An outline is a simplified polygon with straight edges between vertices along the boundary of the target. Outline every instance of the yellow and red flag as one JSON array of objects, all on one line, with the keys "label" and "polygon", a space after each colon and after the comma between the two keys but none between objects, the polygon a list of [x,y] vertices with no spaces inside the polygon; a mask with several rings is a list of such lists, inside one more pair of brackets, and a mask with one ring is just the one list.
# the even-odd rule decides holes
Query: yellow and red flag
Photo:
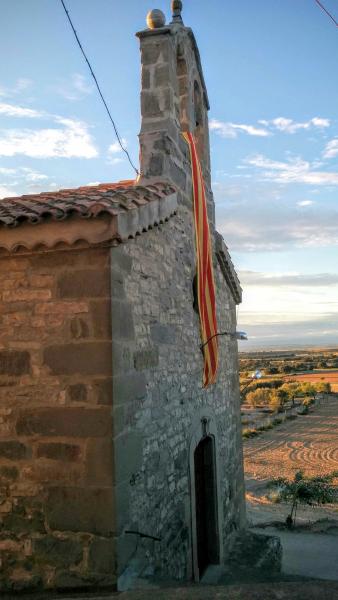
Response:
[{"label": "yellow and red flag", "polygon": [[183,136],[189,145],[192,169],[193,194],[194,216],[197,262],[197,277],[198,303],[200,320],[202,344],[204,355],[204,364],[203,387],[207,387],[210,384],[215,383],[217,374],[218,364],[218,338],[214,337],[217,333],[216,304],[214,276],[213,276],[212,253],[204,183],[200,161],[197,153],[195,141],[191,132],[183,132]]}]

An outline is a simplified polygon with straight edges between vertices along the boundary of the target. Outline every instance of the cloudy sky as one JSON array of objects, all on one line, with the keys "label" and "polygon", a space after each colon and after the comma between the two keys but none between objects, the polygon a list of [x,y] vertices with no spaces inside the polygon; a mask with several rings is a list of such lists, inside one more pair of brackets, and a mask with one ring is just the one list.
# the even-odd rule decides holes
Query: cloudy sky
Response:
[{"label": "cloudy sky", "polygon": [[[241,349],[266,346],[338,344],[338,99],[337,66],[338,30],[313,0],[208,0],[184,0],[184,20],[195,32],[200,48],[211,103],[210,120],[214,188],[217,210],[217,224],[229,247],[244,289],[244,300],[239,310],[239,326],[248,332],[250,339]],[[133,177],[133,172],[121,154],[80,52],[75,43],[59,1],[33,0],[0,0],[3,27],[1,41],[3,59],[0,65],[0,198],[10,196]],[[139,51],[134,32],[143,28],[148,9],[157,6],[169,14],[169,0],[158,0],[153,6],[144,0],[127,0],[123,3],[106,0],[65,0],[77,30],[94,66],[109,105],[131,154],[136,162],[138,154],[137,136],[139,129]],[[337,0],[325,0],[325,6],[338,17]]]}]

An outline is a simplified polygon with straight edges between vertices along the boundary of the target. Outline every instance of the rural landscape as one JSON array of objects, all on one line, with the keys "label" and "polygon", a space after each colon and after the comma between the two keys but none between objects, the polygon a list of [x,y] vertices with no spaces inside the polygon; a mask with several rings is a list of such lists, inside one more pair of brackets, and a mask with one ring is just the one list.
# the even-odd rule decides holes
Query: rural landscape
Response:
[{"label": "rural landscape", "polygon": [[240,353],[240,364],[242,399],[241,413],[246,485],[247,513],[250,524],[255,530],[279,535],[283,546],[283,571],[290,575],[327,579],[336,579],[338,575],[336,560],[338,549],[338,456],[337,435],[338,413],[338,350],[334,348],[247,353]]},{"label": "rural landscape", "polygon": [[0,600],[338,600],[338,201],[337,37],[338,0],[239,1],[135,0],[120,3],[109,0],[3,1],[3,60],[0,64]]}]

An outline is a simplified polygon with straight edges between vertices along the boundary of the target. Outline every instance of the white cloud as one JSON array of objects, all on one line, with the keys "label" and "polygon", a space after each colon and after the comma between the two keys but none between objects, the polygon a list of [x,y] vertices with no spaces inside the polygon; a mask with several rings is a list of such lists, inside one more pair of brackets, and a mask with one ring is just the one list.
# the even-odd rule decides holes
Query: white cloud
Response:
[{"label": "white cloud", "polygon": [[[116,141],[108,147],[108,154],[118,154],[122,152],[121,147],[118,141]],[[127,140],[124,138],[122,138],[121,141],[123,146],[126,147],[127,145]]]},{"label": "white cloud", "polygon": [[4,130],[0,131],[0,155],[5,156],[12,156],[19,154],[34,158],[52,158],[56,157],[71,158],[93,158],[97,156],[98,152],[94,145],[86,124],[76,120],[58,118],[57,121],[65,126],[62,128],[49,128],[37,130],[25,129],[18,129]]},{"label": "white cloud", "polygon": [[215,119],[211,119],[209,126],[211,131],[214,131],[222,137],[229,138],[236,138],[239,132],[243,132],[250,136],[266,137],[272,134],[265,129],[256,127],[251,125],[241,124],[237,124],[229,122],[222,122]]},{"label": "white cloud", "polygon": [[20,170],[23,172],[25,180],[29,183],[34,183],[48,179],[48,176],[44,174],[35,171],[29,168],[23,167]]},{"label": "white cloud", "polygon": [[302,200],[304,201],[300,201],[296,204],[301,207],[306,207],[314,204],[314,201],[310,200]]},{"label": "white cloud", "polygon": [[42,118],[47,115],[43,112],[32,109],[14,105],[5,103],[0,103],[0,114],[11,117],[28,118]]},{"label": "white cloud", "polygon": [[0,86],[0,96],[5,97],[11,97],[25,91],[31,87],[33,83],[31,79],[25,78],[18,78],[14,86],[10,87]]},{"label": "white cloud", "polygon": [[277,183],[302,183],[312,185],[338,185],[338,172],[334,172],[318,171],[313,168],[314,165],[297,157],[293,159],[289,158],[288,162],[276,161],[270,159],[262,155],[255,155],[244,160],[245,163],[252,166],[261,169],[265,169],[262,173],[262,179],[266,181],[271,180]]},{"label": "white cloud", "polygon": [[326,158],[332,158],[338,155],[338,138],[336,138],[327,143],[327,144],[323,153],[323,157]]},{"label": "white cloud", "polygon": [[0,199],[8,197],[18,196],[17,195],[13,190],[8,187],[1,185],[0,186]]},{"label": "white cloud", "polygon": [[220,186],[214,188],[217,212],[217,228],[222,234],[227,244],[232,251],[248,252],[260,252],[277,251],[296,248],[338,246],[338,211],[335,207],[331,207],[321,203],[320,208],[314,207],[310,210],[299,208],[286,198],[281,202],[274,187],[256,184],[242,190],[239,200],[228,198],[227,189]]},{"label": "white cloud", "polygon": [[283,117],[279,117],[271,120],[260,120],[259,123],[267,127],[271,127],[276,129],[279,131],[290,134],[293,134],[300,130],[307,130],[313,128],[318,128],[322,129],[330,126],[330,120],[325,118],[315,117],[305,122],[296,122],[291,119]]},{"label": "white cloud", "polygon": [[257,122],[264,127],[257,127],[256,125],[240,124],[229,122],[223,122],[213,118],[210,122],[210,130],[214,131],[222,137],[229,138],[237,138],[239,133],[242,132],[250,136],[264,137],[271,136],[272,132],[269,129],[291,134],[295,133],[300,130],[306,130],[316,128],[322,129],[330,126],[330,120],[325,118],[315,117],[305,122],[299,122],[284,117],[280,117],[270,120],[266,120],[262,119]]},{"label": "white cloud", "polygon": [[58,94],[68,100],[73,101],[81,100],[84,97],[92,93],[93,91],[93,86],[89,84],[87,78],[81,74],[76,73],[71,76],[70,80],[63,81],[53,86],[53,90]]},{"label": "white cloud", "polygon": [[40,129],[31,129],[27,128],[19,129],[6,129],[0,130],[0,156],[6,156],[10,157],[18,154],[22,154],[34,158],[51,158],[55,157],[72,158],[93,158],[97,156],[98,152],[95,146],[87,124],[77,120],[56,115],[49,114],[44,112],[11,104],[0,103],[0,114],[4,114],[8,117],[29,118],[37,119],[48,118],[61,127],[52,127]]},{"label": "white cloud", "polygon": [[112,157],[107,160],[108,164],[115,165],[119,164],[123,162],[123,159],[119,157]]},{"label": "white cloud", "polygon": [[[123,162],[123,158],[117,155],[121,155],[122,151],[121,147],[118,141],[117,141],[113,143],[108,147],[108,153],[107,151],[108,156],[107,163],[111,165],[115,165],[119,164]],[[126,148],[128,144],[127,140],[125,138],[121,138],[122,145]]]},{"label": "white cloud", "polygon": [[246,286],[267,286],[278,287],[282,286],[305,287],[315,287],[338,286],[338,273],[318,273],[307,275],[295,272],[287,273],[268,273],[243,270],[238,272],[241,283]]},{"label": "white cloud", "polygon": [[7,168],[1,167],[0,170],[0,175],[4,175],[8,176],[15,175],[17,171],[16,170],[16,169],[11,168]]}]

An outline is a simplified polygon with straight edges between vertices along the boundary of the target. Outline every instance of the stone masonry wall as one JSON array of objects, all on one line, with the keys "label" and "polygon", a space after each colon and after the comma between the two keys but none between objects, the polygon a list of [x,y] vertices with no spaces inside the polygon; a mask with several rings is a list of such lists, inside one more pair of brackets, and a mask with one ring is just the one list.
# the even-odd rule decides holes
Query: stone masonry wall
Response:
[{"label": "stone masonry wall", "polygon": [[51,587],[61,588],[111,584],[115,582],[114,531],[114,515],[112,491],[113,473],[111,435],[112,426],[110,286],[109,250],[88,250],[56,252],[0,259],[0,580],[0,590],[15,590]]},{"label": "stone masonry wall", "polygon": [[[119,315],[113,322],[113,373],[116,477],[118,575],[123,586],[127,564],[132,560],[136,572],[148,574],[157,569],[163,575],[180,579],[192,576],[191,507],[189,452],[194,426],[206,414],[212,416],[217,429],[220,498],[223,527],[221,534],[224,550],[228,549],[234,532],[244,526],[245,519],[238,377],[237,342],[226,337],[220,338],[220,364],[217,384],[202,390],[203,359],[200,349],[199,316],[194,312],[192,285],[195,268],[194,236],[191,209],[181,204],[178,215],[162,226],[112,250],[112,280],[120,282],[120,299],[113,302],[112,314]],[[218,265],[215,261],[218,331],[234,331],[236,327],[235,305]],[[159,541],[124,532],[128,530],[156,537]]]}]

